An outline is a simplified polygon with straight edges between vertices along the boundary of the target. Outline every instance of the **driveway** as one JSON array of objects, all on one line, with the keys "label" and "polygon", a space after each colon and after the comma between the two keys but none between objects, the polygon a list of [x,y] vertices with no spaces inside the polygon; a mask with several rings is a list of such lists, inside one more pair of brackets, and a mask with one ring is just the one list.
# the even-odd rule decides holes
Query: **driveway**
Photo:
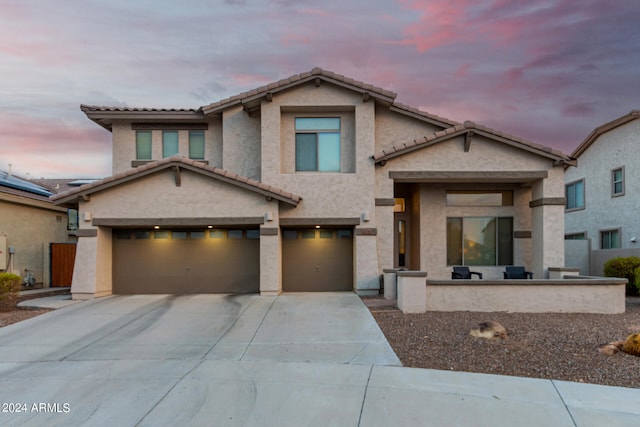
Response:
[{"label": "driveway", "polygon": [[204,295],[182,296],[118,296],[83,302],[0,329],[0,426],[147,426],[182,425],[277,426],[510,425],[517,419],[519,426],[638,425],[640,390],[524,378],[403,368],[367,309],[356,295],[349,293],[322,293],[314,294],[287,294],[276,297]]},{"label": "driveway", "polygon": [[[355,384],[363,390],[371,365],[401,365],[398,359],[370,314],[357,296],[351,293],[315,293],[262,297],[255,295],[191,295],[187,296],[157,295],[117,296],[84,302],[0,329],[0,395],[2,403],[12,403],[14,407],[0,413],[0,425],[133,425],[157,425],[169,415],[179,423],[188,419],[208,426],[215,420],[234,425],[252,415],[249,409],[266,397],[266,407],[272,407],[270,399],[287,406],[302,398],[291,385],[309,382],[336,389],[325,403],[341,404],[355,398],[354,415],[359,415],[362,397],[353,394]],[[256,381],[276,382],[280,391],[259,396]],[[50,404],[41,411],[34,410],[34,404]],[[356,365],[354,372],[347,365]]]}]

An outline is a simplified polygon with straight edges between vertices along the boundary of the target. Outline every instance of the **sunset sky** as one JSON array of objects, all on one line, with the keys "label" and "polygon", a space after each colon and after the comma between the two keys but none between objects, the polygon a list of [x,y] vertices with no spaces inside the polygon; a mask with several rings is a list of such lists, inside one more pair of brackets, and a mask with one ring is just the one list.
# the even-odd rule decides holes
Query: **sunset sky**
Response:
[{"label": "sunset sky", "polygon": [[460,122],[469,120],[569,153],[596,127],[640,107],[640,0],[323,0],[178,0],[0,0],[0,171],[11,167],[14,173],[28,178],[103,177],[111,174],[111,134],[88,119],[80,110],[80,104],[135,107],[196,108],[318,66],[398,93],[396,101]]}]

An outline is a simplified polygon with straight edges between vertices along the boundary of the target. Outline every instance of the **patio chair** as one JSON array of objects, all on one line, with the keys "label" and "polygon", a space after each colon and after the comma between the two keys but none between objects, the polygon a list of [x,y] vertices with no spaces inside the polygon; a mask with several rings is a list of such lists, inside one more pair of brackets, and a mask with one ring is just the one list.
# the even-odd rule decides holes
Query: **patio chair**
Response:
[{"label": "patio chair", "polygon": [[504,279],[533,279],[533,272],[525,271],[525,267],[521,266],[509,266],[505,267],[505,271],[503,273]]},{"label": "patio chair", "polygon": [[472,279],[472,275],[477,275],[479,279],[482,279],[482,273],[470,271],[468,267],[464,266],[460,266],[458,267],[453,267],[453,271],[451,275],[452,280],[453,279]]}]

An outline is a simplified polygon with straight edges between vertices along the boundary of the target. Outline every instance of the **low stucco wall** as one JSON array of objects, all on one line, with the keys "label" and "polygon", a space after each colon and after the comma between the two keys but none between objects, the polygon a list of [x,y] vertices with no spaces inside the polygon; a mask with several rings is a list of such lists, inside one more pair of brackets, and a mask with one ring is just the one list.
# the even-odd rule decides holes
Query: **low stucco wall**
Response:
[{"label": "low stucco wall", "polygon": [[426,311],[455,311],[549,313],[599,313],[608,314],[623,313],[625,309],[625,291],[626,279],[594,278],[577,278],[561,280],[502,280],[488,281],[468,280],[426,281]]}]

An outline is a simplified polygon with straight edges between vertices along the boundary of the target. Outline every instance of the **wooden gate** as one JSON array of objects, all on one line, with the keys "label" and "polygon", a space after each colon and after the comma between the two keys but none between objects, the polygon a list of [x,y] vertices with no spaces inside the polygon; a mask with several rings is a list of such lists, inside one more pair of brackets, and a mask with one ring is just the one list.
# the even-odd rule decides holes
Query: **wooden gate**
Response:
[{"label": "wooden gate", "polygon": [[51,264],[51,287],[71,287],[76,251],[76,243],[51,243],[50,248]]}]

